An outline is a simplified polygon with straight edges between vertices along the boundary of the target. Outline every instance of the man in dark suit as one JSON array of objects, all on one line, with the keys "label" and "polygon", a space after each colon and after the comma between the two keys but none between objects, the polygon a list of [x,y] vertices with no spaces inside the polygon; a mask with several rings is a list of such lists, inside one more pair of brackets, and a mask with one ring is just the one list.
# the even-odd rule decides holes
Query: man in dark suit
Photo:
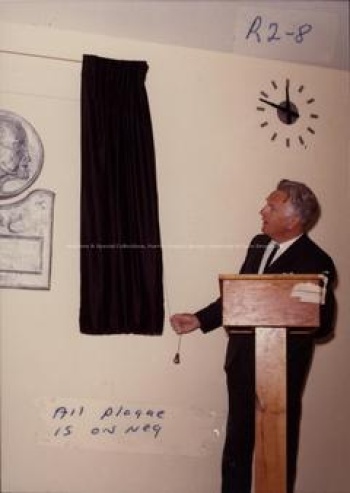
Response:
[{"label": "man in dark suit", "polygon": [[[320,306],[320,326],[310,334],[287,333],[287,477],[288,493],[293,493],[295,484],[302,395],[312,360],[315,342],[330,337],[333,330],[335,303],[333,290],[336,274],[334,264],[331,258],[307,236],[307,232],[314,226],[320,216],[320,208],[314,193],[304,184],[288,180],[281,180],[274,191],[267,197],[265,205],[260,212],[262,219],[262,234],[255,236],[249,246],[240,273],[244,274],[265,273],[324,274],[326,282],[325,302]],[[255,437],[255,346],[253,330],[251,333],[233,333],[229,334],[225,365],[228,393],[228,414],[225,443],[222,461],[222,493],[251,493],[252,461]],[[222,325],[222,304],[220,298],[194,314],[182,313],[173,315],[170,319],[171,324],[177,334],[186,334],[199,328],[205,333]]]}]

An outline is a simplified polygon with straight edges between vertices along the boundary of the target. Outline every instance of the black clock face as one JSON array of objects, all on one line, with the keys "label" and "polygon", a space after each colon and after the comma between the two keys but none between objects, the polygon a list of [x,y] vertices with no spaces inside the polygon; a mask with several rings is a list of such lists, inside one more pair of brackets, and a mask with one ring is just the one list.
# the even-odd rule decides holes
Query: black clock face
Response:
[{"label": "black clock face", "polygon": [[256,109],[262,117],[260,127],[266,131],[267,135],[271,142],[276,142],[283,140],[284,145],[288,148],[299,146],[306,148],[311,138],[316,132],[314,122],[320,117],[315,111],[315,98],[308,95],[304,85],[298,84],[294,84],[288,78],[279,84],[273,79],[265,90],[261,90],[258,98],[259,104]]}]

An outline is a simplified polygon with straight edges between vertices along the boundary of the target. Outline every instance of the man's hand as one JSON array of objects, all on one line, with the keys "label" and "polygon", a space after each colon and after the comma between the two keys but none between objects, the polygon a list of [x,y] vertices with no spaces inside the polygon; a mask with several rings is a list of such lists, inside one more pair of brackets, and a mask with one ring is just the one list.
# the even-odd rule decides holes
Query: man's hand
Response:
[{"label": "man's hand", "polygon": [[175,314],[170,317],[170,323],[175,332],[180,335],[189,333],[199,328],[200,326],[200,322],[196,315],[191,314],[187,313],[181,313],[179,314]]}]

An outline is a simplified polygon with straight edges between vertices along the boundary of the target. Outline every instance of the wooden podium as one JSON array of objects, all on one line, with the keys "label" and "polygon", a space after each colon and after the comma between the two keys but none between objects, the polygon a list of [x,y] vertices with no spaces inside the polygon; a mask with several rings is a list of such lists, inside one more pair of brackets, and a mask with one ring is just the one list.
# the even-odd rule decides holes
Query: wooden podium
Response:
[{"label": "wooden podium", "polygon": [[219,275],[220,285],[223,307],[223,325],[229,333],[255,330],[256,386],[255,463],[255,493],[287,493],[286,445],[286,419],[287,413],[286,398],[286,341],[287,331],[295,328],[304,333],[309,332],[319,325],[319,306],[321,302],[323,279],[322,275],[265,274],[261,275]]}]

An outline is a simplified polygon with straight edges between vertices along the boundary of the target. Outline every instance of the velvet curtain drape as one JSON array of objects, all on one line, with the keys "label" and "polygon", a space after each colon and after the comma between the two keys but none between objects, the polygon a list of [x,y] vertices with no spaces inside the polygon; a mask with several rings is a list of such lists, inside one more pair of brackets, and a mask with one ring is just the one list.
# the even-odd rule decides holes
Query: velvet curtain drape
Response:
[{"label": "velvet curtain drape", "polygon": [[145,82],[148,66],[145,61],[120,61],[84,54],[82,72],[81,97],[81,221],[80,332],[88,334],[140,334],[159,335],[163,332],[164,314],[162,256],[158,215],[158,201],[153,133]]}]

